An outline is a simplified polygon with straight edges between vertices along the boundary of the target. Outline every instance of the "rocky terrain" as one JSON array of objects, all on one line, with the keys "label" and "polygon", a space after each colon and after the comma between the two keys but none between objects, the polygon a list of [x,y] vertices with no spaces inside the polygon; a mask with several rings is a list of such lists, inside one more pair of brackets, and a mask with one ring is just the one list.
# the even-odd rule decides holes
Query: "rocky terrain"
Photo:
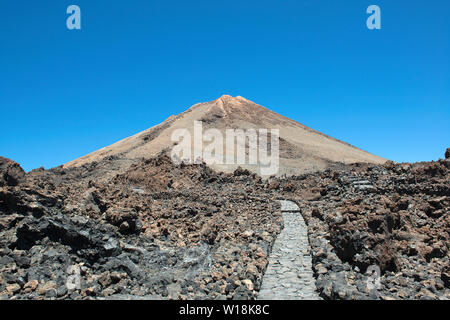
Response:
[{"label": "rocky terrain", "polygon": [[[450,243],[450,219],[449,215],[450,201],[450,155],[447,149],[446,160],[411,164],[396,164],[389,162],[381,166],[358,164],[314,174],[300,176],[272,182],[286,197],[297,202],[308,225],[309,242],[312,248],[313,268],[315,272],[317,290],[324,299],[450,299],[450,267],[449,251]],[[367,284],[368,276],[366,272],[370,266],[377,266],[381,273],[379,287],[375,290],[369,290]]]},{"label": "rocky terrain", "polygon": [[[226,299],[251,299],[256,295],[267,261],[267,255],[276,236],[282,228],[281,214],[275,201],[266,195],[267,183],[249,172],[236,170],[233,174],[218,174],[204,165],[174,166],[166,156],[143,161],[107,182],[98,182],[97,163],[71,169],[35,170],[26,175],[18,164],[4,158],[0,162],[0,294],[1,298],[28,299],[57,298],[62,299],[100,298],[105,297],[119,298]],[[82,290],[67,291],[66,284],[69,266],[79,266]]]},{"label": "rocky terrain", "polygon": [[[290,177],[274,177],[264,180],[249,171],[238,168],[232,173],[218,173],[204,165],[174,165],[167,156],[160,155],[150,159],[134,160],[127,170],[111,176],[105,175],[106,168],[116,165],[117,160],[112,157],[70,168],[40,169],[25,173],[17,163],[0,157],[0,299],[257,299],[275,240],[283,228],[283,219],[277,199],[286,199],[297,203],[306,222],[317,294],[324,299],[450,299],[449,228],[450,183],[449,178],[450,159],[412,164],[336,164],[325,171]],[[380,285],[369,291],[366,272],[373,264],[381,270]],[[80,272],[80,288],[68,289],[66,285],[72,265]]]}]

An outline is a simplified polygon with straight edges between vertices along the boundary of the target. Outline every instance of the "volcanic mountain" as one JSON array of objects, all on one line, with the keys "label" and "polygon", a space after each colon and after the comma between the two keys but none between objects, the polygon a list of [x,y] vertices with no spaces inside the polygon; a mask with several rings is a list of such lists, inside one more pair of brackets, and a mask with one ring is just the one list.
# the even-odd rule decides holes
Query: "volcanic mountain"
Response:
[{"label": "volcanic mountain", "polygon": [[[319,170],[323,170],[336,163],[343,163],[347,164],[360,162],[378,164],[383,163],[387,160],[374,155],[312,129],[300,123],[285,117],[240,96],[235,97],[224,95],[218,99],[204,103],[198,103],[179,115],[171,116],[160,124],[120,141],[65,164],[64,167],[75,167],[94,162],[98,162],[109,158],[114,164],[108,168],[108,175],[128,169],[130,165],[143,158],[150,158],[162,152],[170,152],[176,143],[172,139],[173,132],[178,129],[187,129],[194,137],[194,121],[201,121],[203,129],[215,128],[222,132],[224,137],[226,129],[256,129],[279,130],[279,175],[288,175],[299,174]],[[259,166],[250,164],[212,164],[211,167],[219,171],[232,172],[239,166],[259,174]],[[208,144],[203,143],[202,149]],[[247,155],[249,151],[248,145],[246,151]]]}]

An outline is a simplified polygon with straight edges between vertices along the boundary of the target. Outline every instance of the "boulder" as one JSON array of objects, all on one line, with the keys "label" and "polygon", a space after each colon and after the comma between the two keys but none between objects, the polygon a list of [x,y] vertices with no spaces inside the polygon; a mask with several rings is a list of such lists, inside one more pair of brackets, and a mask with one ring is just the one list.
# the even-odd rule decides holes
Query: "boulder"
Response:
[{"label": "boulder", "polygon": [[25,176],[25,171],[21,168],[19,164],[9,159],[0,156],[0,186],[14,186],[18,185]]}]

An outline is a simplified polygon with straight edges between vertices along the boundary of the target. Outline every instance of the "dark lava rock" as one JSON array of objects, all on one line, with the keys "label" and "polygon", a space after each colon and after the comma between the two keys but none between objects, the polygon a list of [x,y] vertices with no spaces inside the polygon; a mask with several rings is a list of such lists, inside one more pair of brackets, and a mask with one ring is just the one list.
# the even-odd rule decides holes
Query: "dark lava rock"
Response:
[{"label": "dark lava rock", "polygon": [[[294,177],[272,178],[268,182],[241,168],[231,173],[217,173],[205,165],[173,164],[168,156],[160,156],[130,163],[129,169],[113,176],[108,175],[108,168],[129,159],[109,158],[74,168],[41,169],[26,173],[14,162],[0,157],[0,297],[8,299],[91,299],[152,297],[168,299],[256,299],[272,245],[283,225],[280,211],[275,199],[291,199],[298,203],[307,225],[317,288],[323,299],[449,299],[449,221],[450,193],[449,176],[450,162],[446,160],[413,164],[388,163],[382,166],[363,164],[331,166],[329,170]],[[368,288],[366,271],[378,265],[380,285],[375,290]],[[65,283],[79,278],[79,287],[68,289]],[[243,279],[252,280],[252,290],[241,284]]]},{"label": "dark lava rock", "polygon": [[17,186],[24,177],[26,172],[21,168],[19,164],[9,159],[0,156],[0,186]]}]

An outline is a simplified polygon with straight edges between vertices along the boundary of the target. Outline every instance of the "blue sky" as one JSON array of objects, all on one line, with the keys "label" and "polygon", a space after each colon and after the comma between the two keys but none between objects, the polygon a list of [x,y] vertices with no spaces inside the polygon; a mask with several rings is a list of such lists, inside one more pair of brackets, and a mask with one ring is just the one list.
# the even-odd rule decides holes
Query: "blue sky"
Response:
[{"label": "blue sky", "polygon": [[[213,100],[224,94],[240,95],[313,128],[380,156],[397,161],[426,161],[442,158],[446,147],[450,147],[450,1],[402,1],[264,0],[154,1],[120,0],[22,1],[0,2],[0,155],[16,160],[27,170],[42,166],[54,167],[110,144],[161,122],[171,115],[180,113],[193,104]],[[381,7],[382,30],[369,30],[366,26],[366,8],[372,3]],[[66,29],[66,8],[73,3],[81,7],[82,30]]]}]

